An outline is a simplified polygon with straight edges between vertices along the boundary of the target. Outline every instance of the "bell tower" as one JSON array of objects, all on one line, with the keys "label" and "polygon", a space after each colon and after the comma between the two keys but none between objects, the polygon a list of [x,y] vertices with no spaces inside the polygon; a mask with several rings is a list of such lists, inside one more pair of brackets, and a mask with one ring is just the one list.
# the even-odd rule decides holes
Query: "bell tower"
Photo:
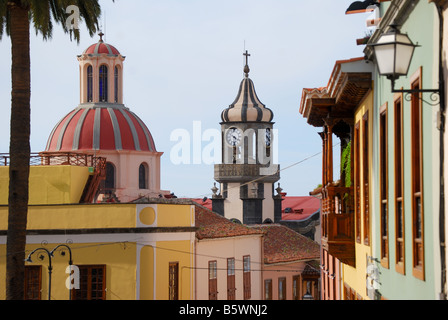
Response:
[{"label": "bell tower", "polygon": [[244,54],[246,61],[244,68],[244,77],[241,82],[237,96],[232,104],[221,113],[221,133],[222,163],[215,165],[214,179],[220,184],[220,194],[217,187],[212,189],[214,193],[212,198],[213,210],[229,219],[233,219],[246,224],[260,224],[266,222],[276,222],[281,220],[281,194],[275,195],[274,184],[280,179],[279,170],[279,165],[273,163],[273,152],[276,141],[273,128],[273,112],[260,101],[255,91],[254,83],[249,77],[250,70],[248,60],[250,55],[246,50]]}]

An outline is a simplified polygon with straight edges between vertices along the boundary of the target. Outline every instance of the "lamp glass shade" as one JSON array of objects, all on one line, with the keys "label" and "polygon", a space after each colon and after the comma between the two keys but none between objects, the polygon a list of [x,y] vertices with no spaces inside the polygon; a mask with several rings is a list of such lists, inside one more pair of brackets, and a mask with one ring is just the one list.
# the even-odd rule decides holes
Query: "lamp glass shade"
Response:
[{"label": "lamp glass shade", "polygon": [[396,79],[401,76],[406,76],[408,72],[415,46],[406,34],[403,34],[394,28],[391,29],[393,30],[381,36],[377,43],[373,44],[373,47],[380,75],[385,76],[392,79]]}]

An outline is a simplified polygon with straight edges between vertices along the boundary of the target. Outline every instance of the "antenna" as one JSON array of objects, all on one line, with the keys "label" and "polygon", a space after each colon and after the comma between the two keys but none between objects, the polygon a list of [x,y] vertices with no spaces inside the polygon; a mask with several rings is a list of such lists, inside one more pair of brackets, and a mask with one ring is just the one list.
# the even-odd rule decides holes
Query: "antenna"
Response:
[{"label": "antenna", "polygon": [[107,39],[106,41],[107,37],[107,13],[105,9],[104,13],[105,11],[104,18],[104,29],[105,37],[105,41],[107,44]]}]

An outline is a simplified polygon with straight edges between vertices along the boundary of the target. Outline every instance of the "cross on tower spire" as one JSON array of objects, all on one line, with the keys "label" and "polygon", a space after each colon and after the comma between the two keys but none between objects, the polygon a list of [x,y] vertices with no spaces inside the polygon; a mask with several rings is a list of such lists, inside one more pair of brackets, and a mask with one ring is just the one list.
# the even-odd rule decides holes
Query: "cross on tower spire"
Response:
[{"label": "cross on tower spire", "polygon": [[248,52],[247,49],[245,53],[242,54],[246,57],[246,64],[244,68],[244,72],[247,79],[248,76],[250,71],[248,64],[248,57],[251,56]]}]

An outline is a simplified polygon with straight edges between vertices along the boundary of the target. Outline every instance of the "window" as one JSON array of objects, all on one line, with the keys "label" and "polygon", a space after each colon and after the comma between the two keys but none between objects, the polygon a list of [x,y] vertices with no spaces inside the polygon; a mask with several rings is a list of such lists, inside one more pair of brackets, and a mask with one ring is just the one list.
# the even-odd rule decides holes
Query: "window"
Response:
[{"label": "window", "polygon": [[361,188],[360,183],[360,142],[360,124],[359,122],[355,124],[354,138],[354,142],[355,162],[354,166],[355,170],[355,174],[354,178],[355,182],[355,224],[356,240],[359,244],[361,241],[361,191],[360,193]]},{"label": "window", "polygon": [[99,101],[102,102],[107,102],[108,100],[108,68],[106,65],[102,65],[99,69]]},{"label": "window", "polygon": [[90,64],[87,69],[87,102],[92,102],[93,100],[93,68]]},{"label": "window", "polygon": [[380,108],[379,132],[380,136],[379,138],[380,158],[380,221],[381,243],[381,262],[382,266],[388,268],[389,266],[389,256],[388,233],[388,162],[388,150],[387,143],[388,139],[387,134],[387,103]]},{"label": "window", "polygon": [[283,277],[278,279],[278,300],[286,300],[286,278]]},{"label": "window", "polygon": [[[412,182],[411,186],[412,190],[412,204],[413,252],[413,275],[422,280],[424,280],[424,254],[423,231],[423,208],[422,204],[423,194],[423,168],[422,119],[422,110],[421,101],[418,93],[412,94],[411,107],[411,162]],[[417,90],[421,88],[419,77],[411,84],[411,89],[415,89]]]},{"label": "window", "polygon": [[148,186],[148,167],[146,163],[142,163],[139,167],[139,189],[149,189]]},{"label": "window", "polygon": [[218,295],[217,288],[217,261],[209,261],[209,267],[208,271],[209,277],[209,300],[217,300],[217,293]]},{"label": "window", "polygon": [[179,300],[179,271],[179,266],[178,262],[170,262],[169,265],[169,300]]},{"label": "window", "polygon": [[265,295],[265,300],[272,300],[272,279],[268,279],[264,281]]},{"label": "window", "polygon": [[293,288],[293,300],[300,300],[300,276],[296,275],[298,276],[293,276],[293,284],[292,282]]},{"label": "window", "polygon": [[106,172],[105,185],[105,189],[110,191],[115,189],[115,167],[112,163],[108,162],[106,164]]},{"label": "window", "polygon": [[42,276],[41,278],[42,270],[42,266],[25,266],[25,283],[24,296],[25,294],[24,300],[41,300],[41,286]]},{"label": "window", "polygon": [[106,289],[106,265],[83,265],[79,266],[80,278],[80,289],[77,290],[75,289],[72,290],[72,300],[106,300],[105,288]]},{"label": "window", "polygon": [[114,72],[114,102],[117,103],[118,103],[119,99],[119,69],[116,65]]},{"label": "window", "polygon": [[370,240],[370,228],[369,215],[370,217],[369,208],[369,167],[368,163],[369,159],[369,145],[368,141],[369,137],[369,127],[368,123],[369,121],[368,112],[366,112],[362,119],[363,129],[362,137],[363,151],[363,187],[362,191],[363,195],[363,222],[364,244],[369,246]]},{"label": "window", "polygon": [[244,256],[243,259],[243,285],[244,299],[246,300],[251,298],[251,271],[250,256]]},{"label": "window", "polygon": [[395,100],[394,105],[394,138],[395,160],[394,164],[395,168],[395,236],[396,258],[396,268],[397,272],[404,274],[405,271],[404,266],[404,257],[405,253],[404,240],[404,215],[403,192],[403,130],[402,95],[400,95],[398,99]]},{"label": "window", "polygon": [[227,261],[227,300],[235,300],[235,290],[236,292],[235,283],[235,259],[233,258],[228,258]]}]

